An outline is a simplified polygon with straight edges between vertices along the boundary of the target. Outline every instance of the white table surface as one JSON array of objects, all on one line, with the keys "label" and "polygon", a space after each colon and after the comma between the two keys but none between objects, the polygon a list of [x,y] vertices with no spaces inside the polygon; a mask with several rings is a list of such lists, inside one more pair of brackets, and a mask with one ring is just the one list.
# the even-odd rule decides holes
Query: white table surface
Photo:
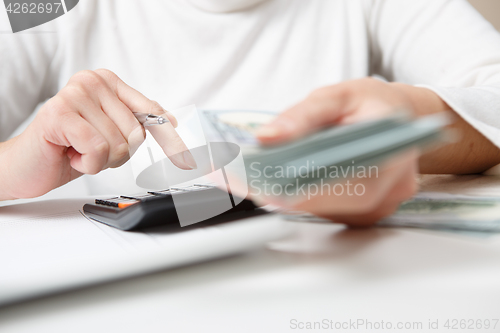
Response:
[{"label": "white table surface", "polygon": [[[473,235],[448,232],[405,229],[383,229],[351,230],[334,224],[312,224],[291,222],[298,232],[289,238],[270,244],[268,248],[242,255],[92,287],[0,308],[0,332],[279,332],[314,331],[293,329],[294,324],[312,322],[347,325],[358,320],[369,321],[373,326],[393,324],[393,332],[500,332],[500,321],[494,329],[445,329],[446,320],[466,320],[467,326],[478,321],[500,319],[500,235]],[[500,179],[489,177],[439,177],[423,177],[420,182],[424,190],[441,190],[477,195],[500,193]],[[366,332],[366,325],[342,330],[325,328],[317,331]],[[395,329],[399,322],[403,325],[422,325],[422,329]],[[428,329],[429,321],[434,323],[438,320],[439,329]],[[388,329],[373,329],[378,333]]]}]

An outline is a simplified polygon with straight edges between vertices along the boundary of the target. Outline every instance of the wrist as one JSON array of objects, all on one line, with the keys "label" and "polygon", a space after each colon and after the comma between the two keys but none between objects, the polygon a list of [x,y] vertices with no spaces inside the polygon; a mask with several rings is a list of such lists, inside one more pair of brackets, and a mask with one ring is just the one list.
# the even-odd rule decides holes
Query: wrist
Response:
[{"label": "wrist", "polygon": [[416,116],[422,116],[437,113],[439,112],[452,111],[451,107],[448,106],[436,93],[429,89],[421,87],[416,87],[411,85],[400,83],[390,83],[394,88],[404,95],[406,99],[410,102],[412,108]]}]

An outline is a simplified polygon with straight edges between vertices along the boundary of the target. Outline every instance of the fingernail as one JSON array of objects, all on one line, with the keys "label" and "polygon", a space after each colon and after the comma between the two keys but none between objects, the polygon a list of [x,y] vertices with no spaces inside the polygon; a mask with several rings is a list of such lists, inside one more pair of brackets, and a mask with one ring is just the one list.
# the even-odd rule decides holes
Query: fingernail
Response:
[{"label": "fingernail", "polygon": [[178,126],[178,122],[174,115],[170,112],[164,109],[164,112],[167,114],[170,121],[174,128],[177,128]]},{"label": "fingernail", "polygon": [[183,154],[184,161],[187,165],[193,169],[197,169],[197,165],[195,160],[193,156],[190,152],[191,151],[184,151]]},{"label": "fingernail", "polygon": [[296,124],[288,118],[281,117],[275,120],[271,123],[258,130],[256,133],[256,137],[262,137],[271,138],[283,135],[286,135],[294,132],[296,128]]},{"label": "fingernail", "polygon": [[191,170],[193,169],[189,166],[186,163],[182,153],[178,153],[171,156],[169,156],[169,158],[172,162],[174,165],[183,170]]}]

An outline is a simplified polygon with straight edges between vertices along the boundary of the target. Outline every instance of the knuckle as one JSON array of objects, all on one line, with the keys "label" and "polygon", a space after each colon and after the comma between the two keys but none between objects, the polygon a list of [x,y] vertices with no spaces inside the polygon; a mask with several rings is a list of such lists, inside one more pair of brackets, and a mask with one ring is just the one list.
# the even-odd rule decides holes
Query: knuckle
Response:
[{"label": "knuckle", "polygon": [[128,144],[125,143],[118,146],[114,153],[113,161],[111,163],[109,167],[112,168],[116,168],[121,166],[124,164],[129,160],[130,156],[129,148]]},{"label": "knuckle", "polygon": [[118,79],[118,77],[115,73],[110,70],[102,68],[101,68],[94,71],[96,74],[102,78],[107,81],[110,80],[114,80]]},{"label": "knuckle", "polygon": [[41,111],[42,116],[52,118],[64,116],[72,109],[71,106],[65,98],[58,94],[52,98],[46,103]]},{"label": "knuckle", "polygon": [[107,142],[102,140],[102,138],[97,137],[92,140],[96,142],[93,146],[93,150],[90,155],[90,161],[87,166],[87,173],[91,175],[95,175],[101,171],[107,163],[110,145]]},{"label": "knuckle", "polygon": [[121,160],[125,158],[129,155],[129,146],[127,143],[123,143],[119,145],[118,145],[114,152],[115,158],[117,160]]},{"label": "knuckle", "polygon": [[311,93],[309,97],[316,100],[336,100],[341,99],[339,100],[344,100],[348,99],[351,95],[353,89],[349,83],[341,83],[336,85],[324,87],[317,89]]},{"label": "knuckle", "polygon": [[145,139],[146,137],[146,131],[143,125],[137,124],[131,131],[126,140],[130,149],[130,146],[140,145]]},{"label": "knuckle", "polygon": [[[97,159],[101,160],[106,161],[106,165],[110,150],[110,145],[106,141],[102,141],[94,146],[94,151]],[[101,168],[96,164],[96,168],[98,168],[97,172],[99,172]]]},{"label": "knuckle", "polygon": [[159,115],[163,114],[164,112],[164,110],[162,106],[157,102],[153,100],[151,100],[150,103],[148,113]]},{"label": "knuckle", "polygon": [[336,87],[334,94],[333,94],[335,98],[337,98],[341,100],[346,100],[350,98],[353,91],[353,87],[350,86],[352,85],[346,84],[341,84]]},{"label": "knuckle", "polygon": [[310,97],[313,98],[322,98],[329,97],[331,94],[333,89],[331,88],[333,87],[321,87],[311,92]]},{"label": "knuckle", "polygon": [[94,71],[86,70],[77,73],[71,78],[69,84],[79,86],[83,89],[89,89],[93,90],[101,87],[105,84],[103,78],[99,74]]},{"label": "knuckle", "polygon": [[65,99],[69,101],[72,101],[84,99],[88,99],[90,98],[90,94],[85,90],[83,86],[79,84],[69,84],[60,91],[60,95]]}]

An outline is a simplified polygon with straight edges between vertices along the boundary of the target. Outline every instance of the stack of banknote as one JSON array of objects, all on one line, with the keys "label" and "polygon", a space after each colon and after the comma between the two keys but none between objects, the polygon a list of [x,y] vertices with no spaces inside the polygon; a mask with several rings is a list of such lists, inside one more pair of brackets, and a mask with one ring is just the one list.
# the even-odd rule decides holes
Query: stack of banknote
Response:
[{"label": "stack of banknote", "polygon": [[273,118],[274,114],[258,111],[242,111],[238,112],[218,111],[205,111],[205,118],[209,119],[212,128],[223,140],[238,144],[242,150],[246,168],[247,180],[253,187],[266,186],[268,190],[274,187],[273,195],[285,195],[284,188],[293,193],[305,185],[341,182],[354,178],[378,177],[378,166],[391,157],[414,148],[424,149],[430,145],[447,140],[443,128],[450,122],[446,115],[440,114],[414,119],[405,111],[394,112],[392,116],[381,119],[341,126],[330,127],[310,135],[282,145],[264,147],[258,144],[253,134],[255,129]]}]

